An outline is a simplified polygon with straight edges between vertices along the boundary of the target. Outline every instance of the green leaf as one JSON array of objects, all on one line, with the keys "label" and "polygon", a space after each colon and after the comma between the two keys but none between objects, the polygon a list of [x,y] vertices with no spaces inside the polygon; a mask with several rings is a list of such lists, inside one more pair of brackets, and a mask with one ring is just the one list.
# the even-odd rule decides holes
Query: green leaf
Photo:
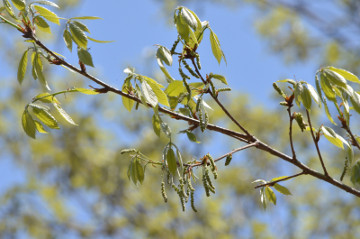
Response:
[{"label": "green leaf", "polygon": [[44,76],[42,70],[43,72],[43,66],[41,60],[41,59],[38,53],[36,53],[33,64],[34,64],[34,68],[36,75],[39,80],[41,84],[45,89],[49,91],[51,90]]},{"label": "green leaf", "polygon": [[88,36],[87,37],[88,39],[94,42],[101,43],[111,43],[115,41],[109,41],[99,40],[92,38]]},{"label": "green leaf", "polygon": [[[134,104],[135,104],[135,101],[132,100],[127,97],[123,96],[122,97],[122,101],[125,108],[126,108],[130,113],[132,109]],[[125,83],[124,83],[122,88],[122,92],[129,94],[130,93],[128,87],[129,86]]]},{"label": "green leaf", "polygon": [[357,161],[355,165],[352,167],[351,174],[351,182],[355,185],[359,185],[360,183],[360,161]]},{"label": "green leaf", "polygon": [[309,92],[311,96],[318,105],[321,106],[321,100],[318,94],[313,86],[307,83],[306,85],[308,90],[309,90]]},{"label": "green leaf", "polygon": [[196,25],[196,29],[193,30],[196,30],[196,33],[199,41],[199,39],[202,40],[198,37],[200,37],[199,33],[200,35],[203,31],[202,26],[202,24],[198,16],[191,10],[187,8],[185,9],[189,12],[190,12],[195,19],[197,23]]},{"label": "green leaf", "polygon": [[166,153],[166,157],[168,168],[171,174],[173,174],[175,176],[177,169],[177,163],[174,151],[173,150],[170,146]]},{"label": "green leaf", "polygon": [[344,69],[336,68],[331,66],[327,68],[330,69],[330,70],[339,74],[346,79],[353,82],[360,83],[360,81],[358,77],[352,73]]},{"label": "green leaf", "polygon": [[184,85],[183,86],[183,81],[177,80],[175,80],[170,83],[169,84],[165,91],[166,94],[171,97],[171,96],[178,97],[181,93],[185,93],[186,91],[186,89]]},{"label": "green leaf", "polygon": [[340,148],[344,149],[343,145],[343,141],[339,138],[342,136],[337,135],[334,130],[329,127],[325,126],[322,126],[321,129],[324,134],[325,138],[331,143]]},{"label": "green leaf", "polygon": [[158,45],[158,49],[156,55],[156,57],[162,61],[166,64],[170,66],[172,65],[173,60],[172,56],[170,52],[171,51],[166,48],[166,47]]},{"label": "green leaf", "polygon": [[326,115],[331,123],[335,125],[337,125],[333,119],[328,108],[327,101],[325,97],[324,96],[322,102],[323,100],[323,102]]},{"label": "green leaf", "polygon": [[152,118],[152,122],[153,128],[154,131],[157,136],[160,136],[161,128],[160,124],[160,120],[156,115],[155,113]]},{"label": "green leaf", "polygon": [[310,110],[311,108],[311,103],[312,103],[311,99],[311,95],[309,89],[307,87],[303,87],[303,90],[301,92],[301,96],[302,102],[304,106],[307,110]]},{"label": "green leaf", "polygon": [[38,119],[43,123],[49,127],[55,129],[59,129],[58,123],[57,122],[53,115],[49,112],[47,108],[38,105],[32,104],[30,104],[31,108],[32,108],[33,112]]},{"label": "green leaf", "polygon": [[165,76],[167,81],[170,82],[174,81],[175,80],[170,74],[165,67],[162,62],[159,58],[157,58],[157,62],[161,70]]},{"label": "green leaf", "polygon": [[65,29],[63,34],[63,38],[67,48],[71,51],[69,52],[72,52],[72,42],[73,42],[70,32],[66,29]]},{"label": "green leaf", "polygon": [[26,4],[25,5],[25,0],[12,0],[12,2],[16,8],[20,11],[21,11],[25,10]]},{"label": "green leaf", "polygon": [[274,184],[274,188],[279,192],[285,195],[292,195],[288,188],[285,187],[278,184]]},{"label": "green leaf", "polygon": [[265,190],[266,196],[270,202],[272,202],[275,206],[276,204],[276,196],[272,189],[269,187],[265,187]]},{"label": "green leaf", "polygon": [[347,83],[344,77],[339,74],[336,72],[332,71],[328,69],[324,69],[323,72],[324,74],[325,72],[325,77],[332,83],[338,86],[345,87],[346,87]]},{"label": "green leaf", "polygon": [[42,16],[46,19],[56,24],[60,25],[59,17],[53,12],[46,8],[41,6],[33,5],[34,9]]},{"label": "green leaf", "polygon": [[75,88],[70,91],[74,91],[89,95],[95,95],[100,93],[98,92],[96,92],[96,91],[92,89],[80,88]]},{"label": "green leaf", "polygon": [[141,83],[141,89],[144,96],[147,102],[153,107],[155,107],[158,103],[158,99],[156,95],[149,84],[148,85],[147,81],[143,80]]},{"label": "green leaf", "polygon": [[302,93],[304,89],[303,85],[299,82],[297,82],[295,86],[294,95],[295,101],[298,107],[300,107],[300,103],[302,99],[301,100],[301,95],[304,93]]},{"label": "green leaf", "polygon": [[142,76],[144,82],[145,80],[148,85],[149,85],[156,96],[158,102],[163,105],[165,106],[169,106],[168,98],[167,97],[165,93],[161,88],[163,88],[163,86],[154,80],[148,77],[144,76]]},{"label": "green leaf", "polygon": [[279,177],[278,177],[271,179],[270,183],[271,182],[272,182],[280,180],[287,181],[282,179],[288,178],[288,176],[281,176]]},{"label": "green leaf", "polygon": [[35,120],[34,119],[36,130],[40,133],[46,134],[49,132],[46,131],[41,123]]},{"label": "green leaf", "polygon": [[135,185],[137,185],[137,180],[138,182],[137,175],[137,167],[135,165],[135,160],[137,159],[133,160],[132,160],[129,166],[130,168],[130,175],[132,180]]},{"label": "green leaf", "polygon": [[221,75],[215,74],[210,75],[212,76],[212,78],[216,79],[227,85],[228,85],[228,84],[225,77]]},{"label": "green leaf", "polygon": [[179,14],[181,18],[182,22],[186,23],[188,25],[193,29],[196,30],[198,26],[198,24],[197,20],[194,16],[187,8],[183,7],[182,6]]},{"label": "green leaf", "polygon": [[336,100],[336,95],[334,90],[328,79],[324,74],[320,74],[320,82],[321,88],[325,95],[329,100],[334,101]]},{"label": "green leaf", "polygon": [[42,17],[38,15],[34,18],[34,22],[38,27],[38,29],[44,32],[49,33],[51,34],[51,30],[49,25],[48,24]]},{"label": "green leaf", "polygon": [[144,179],[144,169],[139,161],[141,159],[137,159],[136,161],[135,159],[134,165],[135,163],[134,167],[136,168],[136,177],[140,183],[141,184],[143,183]]},{"label": "green leaf", "polygon": [[78,21],[72,21],[72,23],[79,27],[82,31],[90,33],[90,32],[87,26],[84,24]]},{"label": "green leaf", "polygon": [[267,207],[267,201],[265,193],[265,189],[263,187],[260,191],[260,199],[264,209],[265,211]]},{"label": "green leaf", "polygon": [[68,25],[69,25],[69,27],[72,37],[74,41],[80,48],[87,49],[87,43],[88,43],[86,34],[76,25],[70,22]]},{"label": "green leaf", "polygon": [[284,82],[292,84],[294,87],[296,85],[296,81],[292,79],[282,79],[284,80],[279,80],[275,82]]},{"label": "green leaf", "polygon": [[62,118],[67,122],[72,125],[77,126],[77,125],[70,116],[59,104],[55,103],[53,103],[53,105]]},{"label": "green leaf", "polygon": [[190,132],[191,131],[186,131],[187,137],[188,137],[190,141],[197,143],[200,143],[200,141],[198,141],[194,133]]},{"label": "green leaf", "polygon": [[22,115],[22,123],[23,129],[28,136],[35,139],[36,135],[36,127],[35,123],[33,119],[27,110],[24,110],[23,114]]},{"label": "green leaf", "polygon": [[212,51],[212,52],[214,56],[217,60],[220,65],[220,63],[222,58],[223,58],[226,64],[226,60],[223,51],[222,52],[221,47],[217,36],[210,28],[210,40]]},{"label": "green leaf", "polygon": [[9,15],[15,19],[17,19],[13,11],[12,7],[9,2],[8,0],[3,0],[3,5],[4,3],[5,8]]},{"label": "green leaf", "polygon": [[86,65],[93,67],[94,67],[92,57],[90,53],[88,51],[81,48],[78,48],[78,56],[80,61]]},{"label": "green leaf", "polygon": [[84,16],[80,17],[73,17],[69,19],[73,19],[86,20],[94,20],[101,19],[102,21],[102,18],[94,16]]},{"label": "green leaf", "polygon": [[190,27],[186,23],[182,21],[180,14],[175,17],[175,22],[177,29],[178,33],[181,37],[186,43],[189,41]]},{"label": "green leaf", "polygon": [[17,79],[20,84],[22,83],[26,72],[28,60],[28,50],[26,50],[23,54],[21,58],[19,63],[17,75]]},{"label": "green leaf", "polygon": [[50,1],[44,0],[42,1],[37,1],[30,3],[33,4],[38,4],[51,6],[56,8],[60,8],[58,5]]}]

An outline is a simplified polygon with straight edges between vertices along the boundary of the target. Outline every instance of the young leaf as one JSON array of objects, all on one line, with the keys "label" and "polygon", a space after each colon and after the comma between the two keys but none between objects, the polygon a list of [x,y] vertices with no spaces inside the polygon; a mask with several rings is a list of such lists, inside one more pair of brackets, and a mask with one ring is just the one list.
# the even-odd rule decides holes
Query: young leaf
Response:
[{"label": "young leaf", "polygon": [[22,115],[22,123],[23,129],[28,136],[35,139],[36,133],[36,127],[35,123],[33,119],[27,110],[24,110],[23,114]]},{"label": "young leaf", "polygon": [[88,51],[81,48],[78,48],[78,56],[80,61],[86,65],[93,67],[94,67],[92,57],[90,53]]},{"label": "young leaf", "polygon": [[346,87],[347,84],[345,78],[341,76],[341,75],[336,72],[332,71],[328,69],[324,69],[323,71],[323,75],[325,72],[325,77],[332,83],[338,86],[345,87]]},{"label": "young leaf", "polygon": [[156,96],[158,102],[163,105],[168,106],[169,106],[168,98],[167,97],[165,93],[160,89],[164,87],[163,86],[154,80],[148,77],[144,76],[142,76],[143,80],[143,82],[146,81],[146,82],[151,88],[153,92]]},{"label": "young leaf", "polygon": [[87,37],[85,33],[76,25],[70,22],[69,25],[70,31],[73,39],[76,44],[83,49],[87,50]]},{"label": "young leaf", "polygon": [[309,92],[311,96],[318,105],[321,106],[321,100],[318,94],[313,86],[307,83],[306,85],[308,90],[309,90]]},{"label": "young leaf", "polygon": [[3,0],[3,5],[4,5],[6,10],[11,17],[15,19],[17,19],[13,11],[12,7],[9,2],[8,0]]},{"label": "young leaf", "polygon": [[36,120],[34,120],[36,128],[36,130],[40,133],[47,134],[48,133],[44,128],[42,124]]},{"label": "young leaf", "polygon": [[46,92],[47,93],[41,93],[34,97],[34,99],[38,100],[45,103],[55,103],[60,104],[58,100],[52,95],[51,94]]},{"label": "young leaf", "polygon": [[357,113],[360,113],[360,95],[356,92],[354,91],[352,95],[350,96],[350,100],[354,109]]},{"label": "young leaf", "polygon": [[295,86],[294,95],[295,101],[298,107],[300,107],[300,102],[302,101],[301,96],[303,93],[304,89],[303,85],[299,82],[297,82]]},{"label": "young leaf", "polygon": [[49,25],[48,24],[42,17],[38,15],[39,16],[34,17],[34,22],[38,27],[38,29],[44,32],[49,33],[51,34],[51,30]]},{"label": "young leaf", "polygon": [[291,79],[282,79],[284,80],[279,80],[275,82],[285,82],[290,84],[294,86],[296,85],[296,81],[295,81]]},{"label": "young leaf", "polygon": [[53,12],[46,8],[41,6],[33,5],[34,9],[42,16],[46,19],[56,24],[60,25],[59,17]]},{"label": "young leaf", "polygon": [[323,102],[326,115],[331,123],[335,125],[337,125],[331,116],[330,112],[328,108],[327,101],[325,97],[324,96],[322,102],[323,100]]},{"label": "young leaf", "polygon": [[68,48],[71,53],[72,51],[72,40],[73,42],[70,32],[66,29],[65,29],[63,34],[63,38],[67,48]]},{"label": "young leaf", "polygon": [[94,42],[101,43],[111,43],[115,41],[109,41],[99,40],[92,38],[88,36],[87,37],[88,39]]},{"label": "young leaf", "polygon": [[175,176],[177,169],[177,163],[174,151],[173,150],[170,145],[170,148],[167,150],[166,155],[166,159],[169,171],[171,171],[169,172]]},{"label": "young leaf", "polygon": [[186,43],[189,41],[189,35],[191,30],[189,26],[189,25],[182,21],[180,14],[179,14],[174,18],[178,33],[181,37]]},{"label": "young leaf", "polygon": [[182,93],[185,93],[186,91],[186,89],[184,85],[183,86],[183,81],[177,80],[175,80],[170,83],[166,89],[165,92],[168,96],[172,96],[177,97]]},{"label": "young leaf", "polygon": [[53,115],[51,115],[49,111],[44,107],[38,105],[32,104],[30,104],[30,105],[36,117],[42,122],[49,127],[55,129],[59,129],[58,123],[57,122]]},{"label": "young leaf", "polygon": [[72,125],[77,126],[77,125],[70,116],[59,104],[55,103],[53,103],[53,105],[62,118],[67,122]]},{"label": "young leaf", "polygon": [[334,130],[329,127],[325,126],[322,126],[321,129],[324,134],[325,138],[331,143],[340,148],[344,149],[343,142],[340,138],[342,136],[337,135]]},{"label": "young leaf", "polygon": [[44,76],[42,70],[43,72],[43,66],[41,60],[41,59],[38,53],[36,53],[33,63],[34,68],[36,75],[39,80],[41,84],[45,89],[49,91],[51,90]]},{"label": "young leaf", "polygon": [[84,24],[78,21],[72,21],[72,23],[79,27],[81,30],[86,32],[90,33],[90,32],[87,26]]},{"label": "young leaf", "polygon": [[198,24],[197,20],[194,16],[187,8],[183,7],[182,6],[179,14],[181,18],[182,22],[186,23],[188,25],[194,30],[196,30],[198,26]]},{"label": "young leaf", "polygon": [[21,58],[19,63],[17,75],[17,79],[20,84],[22,83],[26,72],[28,60],[28,50],[26,50],[23,54]]},{"label": "young leaf", "polygon": [[136,167],[136,177],[140,183],[141,184],[143,183],[144,179],[144,169],[141,164],[139,159],[135,160],[134,164],[136,164],[132,167]]},{"label": "young leaf", "polygon": [[137,185],[138,180],[137,175],[137,168],[135,164],[135,160],[137,159],[133,160],[132,160],[129,166],[130,168],[130,175],[132,180],[135,185]]},{"label": "young leaf", "polygon": [[334,90],[328,79],[324,74],[320,74],[320,82],[321,88],[325,95],[329,100],[334,101],[336,100],[336,95]]},{"label": "young leaf", "polygon": [[80,17],[73,17],[69,19],[73,19],[86,20],[94,20],[101,19],[102,21],[102,18],[94,16],[84,16]]},{"label": "young leaf", "polygon": [[172,56],[170,52],[166,47],[162,46],[159,45],[158,48],[156,55],[156,57],[162,61],[169,66],[171,66],[173,61],[173,60]]},{"label": "young leaf", "polygon": [[351,174],[351,180],[354,185],[359,185],[360,183],[360,161],[357,161],[355,165],[352,167]]},{"label": "young leaf", "polygon": [[197,139],[194,133],[190,132],[191,131],[186,131],[187,137],[188,137],[190,141],[197,143],[200,143]]},{"label": "young leaf", "polygon": [[304,106],[307,110],[310,110],[311,108],[311,103],[312,103],[311,99],[311,95],[309,89],[307,87],[303,87],[303,90],[301,92],[301,96],[302,102]]},{"label": "young leaf", "polygon": [[292,195],[290,191],[289,192],[288,188],[285,187],[278,184],[274,184],[274,188],[279,192],[285,195]]},{"label": "young leaf", "polygon": [[89,95],[95,95],[100,93],[92,89],[80,88],[75,88],[70,91],[74,91]]},{"label": "young leaf", "polygon": [[143,80],[141,83],[141,89],[144,96],[147,102],[153,107],[155,107],[158,103],[158,99],[156,95],[149,84],[148,85],[147,81]]},{"label": "young leaf", "polygon": [[26,4],[25,5],[25,0],[12,0],[12,2],[16,8],[20,11],[21,11],[25,10]]},{"label": "young leaf", "polygon": [[269,187],[265,187],[265,190],[266,196],[269,200],[271,202],[275,205],[276,205],[276,196],[272,189]]},{"label": "young leaf", "polygon": [[216,79],[227,85],[227,82],[225,77],[221,75],[215,74],[210,75],[212,76],[212,78]]},{"label": "young leaf", "polygon": [[[135,103],[134,101],[124,96],[122,96],[122,101],[125,108],[126,108],[130,113]],[[126,83],[124,83],[122,88],[122,92],[129,94],[130,93],[128,87]]]},{"label": "young leaf", "polygon": [[36,1],[31,3],[32,4],[38,4],[51,6],[56,8],[60,8],[58,5],[50,1],[44,0],[40,1]]},{"label": "young leaf", "polygon": [[214,56],[217,60],[219,64],[220,64],[222,57],[224,60],[226,64],[226,62],[225,56],[221,48],[221,47],[217,36],[210,28],[210,42],[211,44],[212,52]]},{"label": "young leaf", "polygon": [[265,193],[265,189],[263,187],[260,191],[260,199],[264,209],[265,211],[267,207],[267,201]]},{"label": "young leaf", "polygon": [[343,69],[337,68],[331,66],[327,68],[330,69],[330,70],[339,74],[346,79],[353,82],[360,83],[360,81],[358,77],[352,73],[348,71]]}]

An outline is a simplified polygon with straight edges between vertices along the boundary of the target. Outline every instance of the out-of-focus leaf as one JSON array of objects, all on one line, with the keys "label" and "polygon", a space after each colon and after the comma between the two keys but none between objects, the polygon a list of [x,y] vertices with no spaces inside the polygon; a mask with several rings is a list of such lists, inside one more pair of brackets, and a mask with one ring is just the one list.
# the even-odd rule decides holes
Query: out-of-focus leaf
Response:
[{"label": "out-of-focus leaf", "polygon": [[[135,102],[127,97],[123,96],[122,97],[122,101],[125,108],[126,108],[130,113],[132,109],[134,104],[135,104]],[[126,83],[125,83],[122,88],[122,92],[129,94],[130,93],[128,88],[126,87],[128,87]]]},{"label": "out-of-focus leaf", "polygon": [[88,66],[94,67],[92,57],[90,53],[88,51],[81,48],[78,48],[78,54],[79,60],[85,64],[86,65],[90,65]]},{"label": "out-of-focus leaf", "polygon": [[136,168],[136,175],[137,173],[136,177],[140,183],[141,184],[143,183],[144,179],[144,169],[141,164],[138,158],[137,160],[135,160],[134,164],[136,165],[134,165]]},{"label": "out-of-focus leaf", "polygon": [[87,37],[88,39],[94,42],[101,43],[111,43],[115,41],[109,41],[99,40],[92,38],[88,36]]},{"label": "out-of-focus leaf", "polygon": [[159,45],[158,48],[156,55],[156,57],[162,61],[166,64],[170,66],[172,65],[173,60],[172,56],[170,52],[166,47],[162,46]]},{"label": "out-of-focus leaf", "polygon": [[166,153],[166,157],[168,168],[171,174],[175,176],[177,169],[177,164],[176,157],[174,151],[170,146]]},{"label": "out-of-focus leaf", "polygon": [[63,38],[67,48],[71,51],[70,52],[72,51],[72,41],[73,41],[70,33],[66,28],[63,33]]},{"label": "out-of-focus leaf", "polygon": [[292,79],[282,79],[284,80],[279,80],[275,82],[284,82],[292,84],[294,87],[296,83],[296,81]]},{"label": "out-of-focus leaf", "polygon": [[227,85],[228,84],[225,77],[221,75],[215,74],[212,75],[213,78],[218,80]]},{"label": "out-of-focus leaf", "polygon": [[26,50],[23,54],[21,58],[19,63],[17,75],[17,79],[20,84],[22,83],[26,72],[28,60],[28,50]]},{"label": "out-of-focus leaf", "polygon": [[278,184],[274,184],[274,188],[279,192],[285,195],[292,195],[288,188],[285,187]]},{"label": "out-of-focus leaf", "polygon": [[26,4],[25,5],[25,0],[12,0],[12,2],[16,8],[20,11],[21,11],[25,10]]},{"label": "out-of-focus leaf", "polygon": [[39,80],[41,84],[45,89],[49,91],[51,90],[44,76],[42,70],[43,72],[43,67],[41,59],[38,53],[36,53],[33,63],[34,65],[34,69],[36,73],[36,75]]},{"label": "out-of-focus leaf", "polygon": [[41,6],[33,5],[34,9],[42,16],[46,19],[50,21],[59,25],[60,25],[59,17],[53,12],[46,8]]},{"label": "out-of-focus leaf", "polygon": [[30,137],[35,139],[36,135],[36,127],[35,123],[33,119],[27,110],[24,110],[24,111],[22,115],[22,124],[24,132]]},{"label": "out-of-focus leaf", "polygon": [[153,128],[154,131],[157,136],[161,136],[160,135],[161,130],[160,121],[156,114],[154,114],[152,118],[152,122]]},{"label": "out-of-focus leaf", "polygon": [[102,21],[102,18],[94,16],[83,16],[79,17],[73,17],[69,19],[73,19],[86,20],[94,20],[101,19]]},{"label": "out-of-focus leaf", "polygon": [[276,205],[276,196],[272,189],[269,187],[265,187],[265,191],[267,199],[275,205]]},{"label": "out-of-focus leaf", "polygon": [[89,95],[95,95],[100,93],[98,92],[96,92],[96,91],[92,89],[80,88],[74,88],[70,91],[74,91]]},{"label": "out-of-focus leaf", "polygon": [[200,143],[200,141],[198,141],[194,133],[193,133],[189,131],[186,132],[186,133],[190,141],[197,143]]},{"label": "out-of-focus leaf", "polygon": [[60,8],[59,7],[56,3],[50,1],[44,0],[40,1],[36,1],[31,3],[32,4],[38,4],[51,6],[56,8]]},{"label": "out-of-focus leaf", "polygon": [[3,5],[4,3],[5,8],[9,15],[15,19],[17,19],[15,15],[11,5],[10,4],[8,0],[3,0]]},{"label": "out-of-focus leaf", "polygon": [[352,95],[350,96],[350,100],[355,111],[360,114],[360,95],[356,92],[354,91]]},{"label": "out-of-focus leaf", "polygon": [[351,182],[355,185],[359,185],[360,183],[360,161],[357,161],[355,165],[352,167],[351,172]]},{"label": "out-of-focus leaf", "polygon": [[302,96],[304,89],[303,85],[299,82],[297,82],[295,86],[294,95],[295,101],[298,107],[300,107],[300,103],[302,100],[301,96]]},{"label": "out-of-focus leaf", "polygon": [[76,25],[70,22],[68,25],[69,25],[70,33],[71,31],[72,38],[77,45],[81,48],[85,50],[87,49],[87,44],[88,42],[86,34]]},{"label": "out-of-focus leaf", "polygon": [[36,130],[40,133],[46,134],[49,132],[46,131],[41,123],[35,120],[34,120],[36,128]]}]

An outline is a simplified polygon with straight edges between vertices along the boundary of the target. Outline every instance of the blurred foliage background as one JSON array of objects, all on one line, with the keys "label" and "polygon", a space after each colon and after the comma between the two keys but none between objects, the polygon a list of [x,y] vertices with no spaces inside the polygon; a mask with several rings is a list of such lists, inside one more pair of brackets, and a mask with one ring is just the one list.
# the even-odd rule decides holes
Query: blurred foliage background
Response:
[{"label": "blurred foliage background", "polygon": [[[2,63],[15,73],[10,75],[0,76],[1,91],[0,98],[0,158],[5,176],[0,184],[0,238],[7,238],[327,238],[355,238],[360,235],[359,200],[335,188],[305,176],[286,183],[293,195],[288,197],[278,195],[278,205],[264,212],[259,203],[259,193],[250,182],[258,178],[270,179],[274,177],[296,173],[295,169],[276,159],[253,149],[234,155],[230,168],[222,166],[223,162],[219,162],[219,178],[216,182],[216,195],[207,199],[201,185],[197,185],[195,203],[199,212],[195,214],[189,206],[183,213],[177,196],[169,191],[169,201],[166,205],[161,198],[159,169],[150,167],[146,169],[145,183],[140,187],[134,186],[126,176],[129,159],[119,154],[122,148],[135,147],[154,160],[160,160],[162,147],[166,145],[166,139],[156,137],[149,121],[152,112],[142,109],[128,114],[124,109],[120,98],[112,95],[87,96],[67,95],[59,99],[80,126],[63,128],[32,140],[23,133],[20,124],[20,117],[24,106],[37,92],[37,82],[28,80],[20,87],[14,77],[24,44],[18,34],[8,34],[7,30],[1,25],[0,52]],[[254,12],[254,26],[274,54],[282,54],[285,63],[290,64],[315,58],[320,65],[329,64],[359,72],[359,57],[360,3],[356,0],[313,1],[309,0],[285,1],[241,0],[153,0],[162,6],[161,11],[166,17],[178,5],[192,5],[196,12],[209,2],[229,6],[229,12],[233,8],[252,8]],[[284,109],[267,110],[265,106],[255,106],[251,104],[248,96],[232,93],[223,98],[226,106],[258,137],[285,152],[290,153],[288,138],[287,119]],[[215,133],[207,132],[203,135],[197,132],[198,137],[202,144],[197,145],[186,140],[181,136],[175,139],[186,160],[202,156],[208,152],[216,157],[238,146],[232,140]],[[296,149],[302,161],[313,167],[320,169],[313,145],[308,143],[310,137],[304,135],[296,128]],[[330,173],[339,176],[343,165],[343,156],[336,149],[323,145]],[[67,80],[74,79],[77,86],[87,86],[90,82],[83,82],[71,73],[59,76],[49,66],[47,73],[59,90],[69,87]],[[215,108],[210,118],[213,123],[233,127],[220,110]],[[81,1],[66,0],[61,2],[61,11],[72,11],[81,5]],[[174,131],[184,128],[185,124],[166,118]],[[60,39],[53,39],[56,45]]]}]

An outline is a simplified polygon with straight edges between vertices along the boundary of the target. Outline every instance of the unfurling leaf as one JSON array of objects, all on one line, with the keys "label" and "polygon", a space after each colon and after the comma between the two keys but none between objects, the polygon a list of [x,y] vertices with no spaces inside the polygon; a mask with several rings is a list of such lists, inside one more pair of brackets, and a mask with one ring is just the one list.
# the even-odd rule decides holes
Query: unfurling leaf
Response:
[{"label": "unfurling leaf", "polygon": [[72,23],[79,27],[82,31],[90,33],[90,32],[87,26],[84,24],[78,21],[72,21]]},{"label": "unfurling leaf", "polygon": [[88,51],[81,48],[78,48],[78,56],[80,61],[86,65],[88,65],[92,67],[94,67],[92,57],[90,53]]},{"label": "unfurling leaf", "polygon": [[158,100],[156,95],[149,84],[144,80],[141,83],[141,89],[144,96],[147,102],[148,103],[153,107],[154,107],[158,104]]},{"label": "unfurling leaf", "polygon": [[279,192],[285,195],[292,195],[288,188],[285,187],[278,184],[274,184],[274,188]]},{"label": "unfurling leaf", "polygon": [[267,199],[275,205],[276,205],[276,196],[272,189],[269,187],[265,187],[265,192]]},{"label": "unfurling leaf", "polygon": [[50,21],[59,25],[60,25],[59,17],[53,12],[46,8],[41,6],[33,5],[34,9],[42,16],[46,19]]},{"label": "unfurling leaf", "polygon": [[306,84],[307,88],[308,89],[311,96],[318,105],[321,106],[321,101],[320,97],[313,86],[309,84]]},{"label": "unfurling leaf", "polygon": [[168,98],[167,97],[164,91],[162,91],[163,86],[154,80],[148,77],[144,76],[142,76],[143,82],[147,81],[146,82],[151,88],[151,89],[155,95],[157,99],[157,101],[161,104],[165,106],[169,106]]},{"label": "unfurling leaf", "polygon": [[77,126],[77,125],[70,116],[59,104],[55,103],[53,103],[53,105],[62,118],[67,122],[72,125]]},{"label": "unfurling leaf", "polygon": [[321,73],[322,74],[333,84],[338,86],[345,87],[346,87],[347,84],[345,78],[336,72],[333,71],[328,69],[324,69]]},{"label": "unfurling leaf", "polygon": [[171,53],[166,47],[162,46],[159,45],[158,48],[156,55],[156,57],[162,61],[169,66],[171,66],[173,61],[173,59]]},{"label": "unfurling leaf", "polygon": [[36,127],[35,122],[27,110],[24,110],[23,114],[22,115],[22,123],[23,129],[28,136],[35,139],[36,133]]},{"label": "unfurling leaf", "polygon": [[311,100],[311,96],[310,92],[308,88],[303,86],[303,90],[301,92],[301,99],[304,106],[307,110],[310,110],[311,109],[311,105],[312,101]]},{"label": "unfurling leaf", "polygon": [[43,123],[47,126],[54,129],[59,129],[59,127],[57,121],[54,117],[48,110],[47,108],[37,105],[33,104],[30,104],[31,107],[36,117]]},{"label": "unfurling leaf", "polygon": [[325,95],[327,99],[332,100],[330,101],[335,101],[336,99],[336,95],[334,90],[332,86],[329,81],[324,74],[320,74],[320,82],[321,88]]},{"label": "unfurling leaf", "polygon": [[28,50],[26,50],[23,54],[19,63],[17,75],[18,82],[21,84],[22,83],[26,72],[28,60]]}]

